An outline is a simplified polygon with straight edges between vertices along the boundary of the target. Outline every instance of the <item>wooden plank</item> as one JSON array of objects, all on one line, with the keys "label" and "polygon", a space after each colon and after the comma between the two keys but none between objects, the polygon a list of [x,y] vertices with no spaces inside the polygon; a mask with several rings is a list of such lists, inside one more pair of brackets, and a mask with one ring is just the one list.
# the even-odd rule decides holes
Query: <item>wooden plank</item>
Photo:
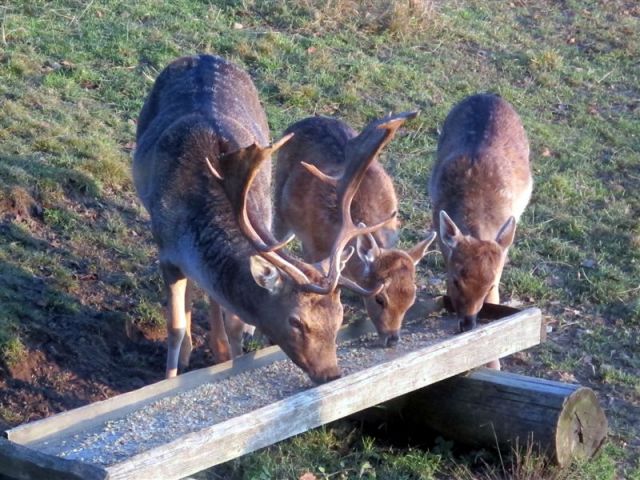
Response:
[{"label": "wooden plank", "polygon": [[540,342],[542,317],[539,309],[531,308],[420,350],[409,353],[392,361],[368,368],[320,386],[305,391],[251,412],[184,436],[174,441],[134,456],[120,463],[107,467],[111,479],[148,478],[178,479],[308,430],[481,365],[495,359],[530,347]]},{"label": "wooden plank", "polygon": [[[161,381],[121,395],[97,402],[7,430],[4,435],[12,441],[26,446],[79,432],[113,419],[119,418],[131,412],[165,397],[176,395],[205,383],[223,379],[249,370],[256,369],[287,357],[276,345],[253,352],[248,353],[228,362],[185,373],[171,379]],[[362,336],[375,330],[371,322],[364,318],[351,323],[340,330],[337,340],[342,341]],[[411,318],[419,318],[442,309],[443,303],[442,296],[431,299],[420,299],[407,314]]]},{"label": "wooden plank", "polygon": [[[505,355],[539,342],[540,336],[529,345],[509,341],[505,351],[497,351],[498,345],[494,340],[486,344],[476,341],[485,337],[487,328],[497,325],[506,332],[511,331],[513,321],[521,322],[526,318],[537,318],[538,334],[541,326],[540,312],[536,309],[531,309],[477,330],[434,345],[371,368],[370,377],[377,378],[376,370],[383,365],[383,384],[395,386],[378,399],[368,393],[369,385],[352,386],[351,380],[344,384],[345,379],[361,376],[363,371],[331,383],[331,389],[346,387],[348,391],[336,396],[332,394],[326,396],[326,402],[320,394],[322,409],[334,412],[330,415],[320,414],[316,405],[314,417],[313,402],[304,401],[305,398],[315,398],[324,386],[315,388],[273,404],[286,406],[295,405],[296,398],[302,398],[302,409],[309,414],[281,432],[272,426],[279,421],[267,418],[267,423],[253,424],[243,419],[262,415],[259,410],[182,437],[173,442],[142,453],[118,464],[110,466],[107,471],[126,472],[135,460],[167,451],[168,462],[176,468],[168,477],[164,465],[155,466],[160,470],[147,473],[153,477],[179,478],[298,433],[349,414],[418,387],[408,386],[409,390],[396,388],[396,380],[384,373],[388,369],[401,368],[401,372],[411,375],[411,367],[406,373],[403,365],[406,359],[421,353],[425,354],[445,349],[453,341],[452,347],[459,347],[457,341],[467,338],[466,342],[474,345],[457,353],[467,356],[461,364],[451,361],[450,354],[435,358],[435,363],[444,361],[445,365],[432,369],[438,374],[428,379],[429,383],[486,362],[488,358]],[[92,405],[11,430],[7,435],[13,438],[23,436],[37,450],[36,445],[53,437],[65,437],[74,431],[81,431],[111,419],[119,418],[160,398],[177,394],[195,387],[202,383],[220,379],[285,358],[277,347],[271,347],[228,363],[188,374],[98,403],[99,411]],[[199,459],[207,464],[194,466],[182,458],[175,463],[175,456],[171,454],[172,445],[195,437],[192,448],[200,443],[199,435],[207,436],[206,448],[218,447],[215,456],[208,454]],[[407,315],[407,319],[422,319],[441,308],[444,302],[443,298],[420,300]],[[342,340],[353,338],[374,330],[370,322],[363,320],[351,325],[339,334]],[[350,400],[346,400],[346,407],[333,408],[332,401],[358,396],[365,392],[364,404],[348,407]],[[500,338],[516,337],[520,340],[534,338],[536,334],[530,332],[522,337],[522,331],[511,335],[494,331],[490,334]],[[283,416],[279,422],[285,424],[290,421],[291,408],[282,408]],[[256,436],[251,428],[261,431],[264,426],[274,430],[273,435],[263,432]],[[135,464],[133,470],[119,478],[138,478]],[[211,431],[222,433],[223,437],[211,440]],[[249,430],[242,430],[243,423],[249,426]],[[454,370],[449,371],[446,364],[453,366]],[[248,435],[250,441],[241,440]],[[508,313],[502,309],[498,314]],[[417,363],[412,368],[418,370]]]},{"label": "wooden plank", "polygon": [[214,378],[219,379],[268,364],[285,358],[284,353],[277,347],[269,347],[256,352],[252,352],[230,361],[207,368],[185,373],[174,378],[157,382],[139,389],[68,411],[40,420],[21,425],[6,431],[5,436],[14,442],[26,445],[46,440],[52,436],[67,435],[84,430],[112,419],[121,417],[132,411],[157,400],[193,388]]},{"label": "wooden plank", "polygon": [[0,437],[0,474],[19,480],[104,480],[108,478],[108,472],[102,468],[72,460],[68,460],[44,454]]},{"label": "wooden plank", "polygon": [[[243,355],[233,360],[205,368],[185,373],[174,378],[157,382],[139,389],[68,411],[40,420],[18,426],[5,432],[5,436],[12,441],[26,445],[47,440],[48,438],[72,434],[77,431],[82,431],[109,420],[121,417],[132,411],[165,397],[172,396],[207,382],[218,380],[269,364],[287,357],[276,345]],[[359,321],[349,326],[340,334],[346,339],[376,330],[370,322]]]},{"label": "wooden plank", "polygon": [[[514,314],[523,310],[506,305],[498,304],[484,303],[478,315],[478,322],[482,324]],[[442,305],[446,309],[452,313],[454,310],[452,302],[449,296],[445,295],[437,299]],[[541,323],[541,342],[545,341],[547,333],[546,326],[543,320]]]}]

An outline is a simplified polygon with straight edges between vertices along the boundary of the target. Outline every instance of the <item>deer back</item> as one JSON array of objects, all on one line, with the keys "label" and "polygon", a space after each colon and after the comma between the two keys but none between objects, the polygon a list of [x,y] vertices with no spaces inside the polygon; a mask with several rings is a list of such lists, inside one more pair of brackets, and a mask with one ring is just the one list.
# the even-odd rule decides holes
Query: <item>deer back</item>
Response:
[{"label": "deer back", "polygon": [[[294,133],[293,138],[279,150],[275,173],[275,211],[274,228],[277,236],[282,236],[288,231],[292,231],[302,242],[306,258],[315,262],[327,257],[339,228],[337,197],[335,186],[320,180],[303,166],[302,162],[313,165],[327,175],[336,176],[343,174],[347,162],[346,153],[348,142],[357,136],[357,132],[345,123],[337,119],[317,116],[304,119],[288,127],[284,134]],[[351,206],[351,215],[355,223],[362,222],[369,225],[379,222],[397,210],[397,200],[391,179],[377,160],[373,158],[364,172],[363,180],[355,194]],[[394,218],[384,227],[372,233],[380,243],[386,246],[393,246],[397,240],[398,219]]]},{"label": "deer back", "polygon": [[[269,131],[265,114],[260,104],[257,91],[251,79],[243,70],[219,57],[207,55],[178,58],[162,71],[144,105],[138,121],[136,151],[134,165],[134,182],[145,207],[169,205],[168,212],[156,210],[151,218],[175,217],[175,204],[190,204],[183,199],[185,195],[202,197],[220,197],[222,190],[213,188],[201,165],[205,156],[213,162],[218,155],[236,151],[255,143],[266,147],[269,142]],[[270,187],[270,161],[266,161],[256,178],[249,193],[249,215],[268,230],[271,226]],[[234,223],[229,216],[220,215],[223,230],[234,229]],[[194,205],[202,205],[198,200]]]},{"label": "deer back", "polygon": [[498,285],[509,247],[513,240],[516,224],[531,196],[532,184],[529,162],[529,145],[523,126],[518,115],[510,104],[498,96],[490,94],[478,94],[465,99],[453,108],[446,119],[438,142],[437,157],[430,181],[429,188],[433,209],[433,223],[440,233],[440,246],[447,264],[447,289],[462,322],[461,328],[472,327],[475,323],[475,316],[485,300],[498,301]]}]

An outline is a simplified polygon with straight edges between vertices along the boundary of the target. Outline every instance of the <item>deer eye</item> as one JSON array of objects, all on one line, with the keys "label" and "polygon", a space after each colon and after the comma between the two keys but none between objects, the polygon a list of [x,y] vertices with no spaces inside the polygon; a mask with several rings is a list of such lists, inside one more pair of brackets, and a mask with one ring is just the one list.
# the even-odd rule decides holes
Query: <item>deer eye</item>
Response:
[{"label": "deer eye", "polygon": [[295,316],[290,316],[289,318],[289,322],[292,328],[293,328],[297,330],[303,335],[305,331],[305,327],[302,321],[301,321],[299,317]]},{"label": "deer eye", "polygon": [[381,307],[385,307],[386,305],[386,300],[384,296],[380,294],[379,294],[374,297],[374,298],[377,304],[381,306]]},{"label": "deer eye", "polygon": [[453,282],[454,287],[459,290],[460,288],[460,283],[458,279],[454,279]]}]

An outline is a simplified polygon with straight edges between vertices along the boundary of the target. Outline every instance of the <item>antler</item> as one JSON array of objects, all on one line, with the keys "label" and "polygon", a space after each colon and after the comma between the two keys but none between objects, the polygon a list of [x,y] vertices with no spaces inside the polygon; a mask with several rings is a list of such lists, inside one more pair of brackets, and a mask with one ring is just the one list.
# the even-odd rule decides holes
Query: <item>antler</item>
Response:
[{"label": "antler", "polygon": [[[255,248],[259,254],[285,273],[304,290],[315,293],[324,294],[331,292],[335,287],[320,271],[313,266],[288,255],[281,251],[277,252],[294,238],[293,234],[279,242],[272,239],[267,243],[251,223],[247,211],[247,199],[248,193],[262,163],[291,138],[293,133],[285,136],[275,143],[267,147],[261,147],[255,143],[247,147],[232,153],[222,155],[217,158],[218,168],[214,167],[209,159],[205,157],[206,163],[213,176],[220,184],[231,205],[240,230]],[[315,283],[310,280],[309,276],[320,276],[324,279],[323,284]],[[266,232],[262,232],[264,236],[269,236]]]},{"label": "antler", "polygon": [[[378,223],[364,227],[359,227],[355,225],[351,216],[351,203],[364,177],[366,170],[379,153],[391,140],[400,126],[407,120],[416,117],[419,112],[404,112],[371,122],[357,137],[350,140],[346,146],[345,156],[347,161],[344,172],[338,177],[333,177],[325,174],[312,165],[302,162],[303,166],[311,173],[323,181],[334,185],[336,189],[338,210],[340,221],[340,229],[331,250],[328,280],[334,289],[340,281],[340,254],[350,240],[356,236],[374,232],[388,223],[396,217],[396,211]],[[365,295],[376,294],[375,290],[366,290]]]},{"label": "antler", "polygon": [[229,200],[241,231],[248,237],[259,252],[270,252],[280,249],[294,239],[293,234],[280,241],[270,244],[266,244],[251,224],[247,212],[247,197],[249,189],[263,161],[267,159],[294,135],[290,134],[282,138],[276,143],[264,148],[260,147],[255,143],[245,148],[232,153],[221,155],[218,159],[219,170],[212,165],[208,157],[204,157],[208,168],[222,186]]}]

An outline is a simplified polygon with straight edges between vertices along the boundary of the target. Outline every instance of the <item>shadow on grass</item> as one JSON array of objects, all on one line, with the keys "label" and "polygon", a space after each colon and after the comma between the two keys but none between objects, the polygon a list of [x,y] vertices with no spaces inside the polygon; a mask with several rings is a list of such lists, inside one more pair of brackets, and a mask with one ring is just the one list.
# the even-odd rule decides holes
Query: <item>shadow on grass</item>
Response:
[{"label": "shadow on grass", "polygon": [[[60,158],[46,158],[43,154],[17,155],[10,155],[0,154],[0,184],[13,187],[19,186],[28,190],[37,191],[38,195],[45,195],[49,192],[60,188],[65,196],[72,198],[83,196],[97,197],[100,192],[99,184],[87,175],[74,169],[77,165],[70,164],[64,165],[64,160]],[[52,160],[58,162],[58,165],[50,163]]]},{"label": "shadow on grass", "polygon": [[0,328],[4,348],[17,337],[21,346],[9,363],[5,361],[0,370],[0,380],[4,384],[0,404],[7,409],[15,402],[23,402],[20,421],[36,418],[136,388],[161,378],[164,347],[157,342],[133,342],[126,337],[124,314],[106,309],[98,310],[85,306],[76,298],[51,287],[46,280],[29,273],[17,266],[3,261],[0,265]]}]

